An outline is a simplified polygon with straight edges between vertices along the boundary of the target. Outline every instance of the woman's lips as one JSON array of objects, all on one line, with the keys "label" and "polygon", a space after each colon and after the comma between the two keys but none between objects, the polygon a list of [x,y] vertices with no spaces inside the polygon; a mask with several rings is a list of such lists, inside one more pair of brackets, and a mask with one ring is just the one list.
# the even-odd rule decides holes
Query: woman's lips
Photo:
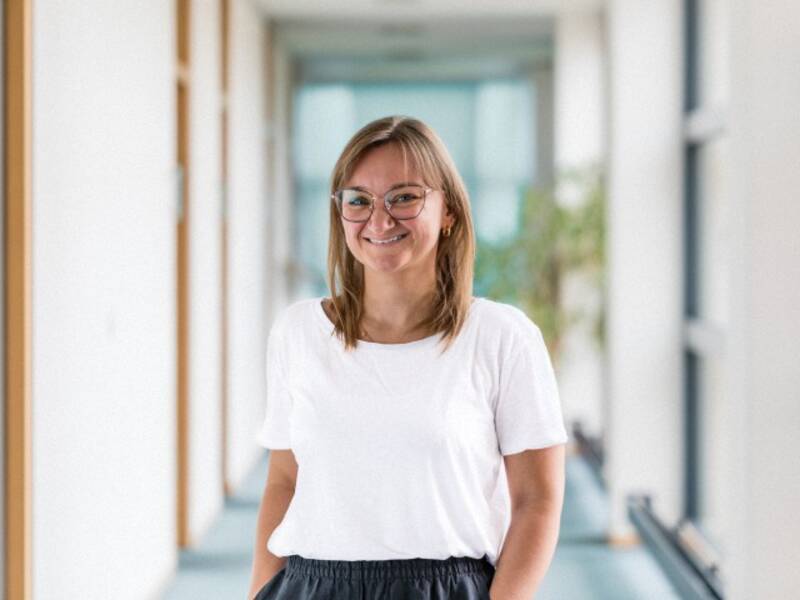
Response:
[{"label": "woman's lips", "polygon": [[374,245],[390,245],[398,242],[408,236],[408,232],[403,234],[399,234],[396,236],[391,237],[380,240],[376,239],[366,238],[368,242],[372,243]]}]

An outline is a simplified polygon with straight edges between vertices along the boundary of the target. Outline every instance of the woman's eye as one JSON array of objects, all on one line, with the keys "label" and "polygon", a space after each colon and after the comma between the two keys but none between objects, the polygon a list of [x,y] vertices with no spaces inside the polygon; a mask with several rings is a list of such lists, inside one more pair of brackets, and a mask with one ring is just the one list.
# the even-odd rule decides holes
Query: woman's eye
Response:
[{"label": "woman's eye", "polygon": [[348,200],[348,204],[352,206],[361,206],[368,205],[369,203],[369,199],[362,197],[356,197]]},{"label": "woman's eye", "polygon": [[411,194],[401,194],[394,197],[391,202],[394,203],[398,203],[407,202],[411,200],[415,199],[415,196]]}]

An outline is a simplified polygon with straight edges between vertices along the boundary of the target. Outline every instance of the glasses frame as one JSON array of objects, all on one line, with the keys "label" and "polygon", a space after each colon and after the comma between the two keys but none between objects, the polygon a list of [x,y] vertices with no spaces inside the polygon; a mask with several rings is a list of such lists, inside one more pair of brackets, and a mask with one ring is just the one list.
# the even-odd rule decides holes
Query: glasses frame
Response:
[{"label": "glasses frame", "polygon": [[[377,199],[376,195],[369,191],[356,188],[341,188],[335,192],[330,196],[336,206],[341,218],[349,222],[360,223],[368,222],[372,217]],[[346,190],[354,190],[365,194],[369,196],[371,200],[369,215],[364,220],[355,220],[344,217],[341,202],[341,193]],[[394,219],[399,221],[416,219],[424,209],[428,193],[431,191],[438,191],[433,188],[424,186],[417,184],[410,184],[402,187],[421,187],[423,190],[423,201],[419,211],[415,216],[400,218],[393,215],[390,210],[389,205],[389,196],[398,189],[400,189],[396,187],[389,190],[383,195],[384,208],[389,215]]]}]

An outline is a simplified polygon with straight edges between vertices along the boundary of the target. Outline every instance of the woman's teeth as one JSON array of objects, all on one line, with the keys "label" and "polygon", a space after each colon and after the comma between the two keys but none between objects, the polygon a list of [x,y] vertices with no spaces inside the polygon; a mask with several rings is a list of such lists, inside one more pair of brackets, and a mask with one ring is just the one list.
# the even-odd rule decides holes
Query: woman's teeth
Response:
[{"label": "woman's teeth", "polygon": [[380,240],[374,240],[367,238],[371,243],[378,245],[384,245],[393,243],[400,240],[404,238],[408,234],[402,234],[382,241]]}]

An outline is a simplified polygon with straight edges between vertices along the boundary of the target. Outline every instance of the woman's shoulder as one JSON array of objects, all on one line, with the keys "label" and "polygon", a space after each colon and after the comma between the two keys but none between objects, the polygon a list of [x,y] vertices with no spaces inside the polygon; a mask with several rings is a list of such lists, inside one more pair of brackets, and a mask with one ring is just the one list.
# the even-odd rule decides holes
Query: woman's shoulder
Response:
[{"label": "woman's shoulder", "polygon": [[483,297],[476,297],[475,301],[479,307],[479,318],[482,324],[488,325],[506,333],[512,333],[520,329],[529,329],[534,328],[538,330],[538,325],[520,308],[512,304]]},{"label": "woman's shoulder", "polygon": [[510,303],[480,297],[475,299],[479,309],[476,314],[479,330],[482,336],[493,339],[502,348],[509,349],[516,346],[521,342],[538,341],[542,336],[540,328],[524,310]]},{"label": "woman's shoulder", "polygon": [[288,329],[294,330],[305,325],[310,325],[314,318],[315,304],[320,302],[321,298],[305,298],[293,301],[278,310],[275,314],[272,322],[271,331],[278,333],[282,333]]}]

